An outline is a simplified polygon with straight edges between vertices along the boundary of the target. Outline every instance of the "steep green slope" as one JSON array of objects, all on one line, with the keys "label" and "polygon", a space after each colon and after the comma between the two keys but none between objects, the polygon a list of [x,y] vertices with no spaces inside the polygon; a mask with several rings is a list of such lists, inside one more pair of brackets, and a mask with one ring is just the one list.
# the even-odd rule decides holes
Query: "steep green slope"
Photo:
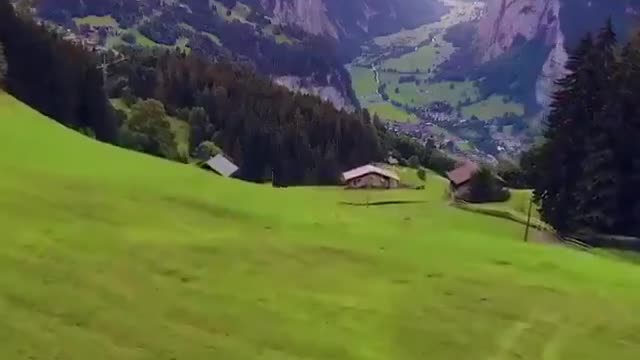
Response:
[{"label": "steep green slope", "polygon": [[[640,351],[640,319],[633,316],[640,298],[640,272],[632,265],[566,249],[519,243],[523,228],[515,223],[452,208],[443,199],[444,183],[427,178],[427,190],[378,193],[349,192],[330,188],[300,188],[280,189],[225,180],[186,165],[175,164],[94,142],[53,123],[10,97],[0,95],[0,298],[2,359],[328,359],[635,359]],[[369,198],[422,200],[415,204],[369,207],[340,205],[340,201],[363,202]]]}]

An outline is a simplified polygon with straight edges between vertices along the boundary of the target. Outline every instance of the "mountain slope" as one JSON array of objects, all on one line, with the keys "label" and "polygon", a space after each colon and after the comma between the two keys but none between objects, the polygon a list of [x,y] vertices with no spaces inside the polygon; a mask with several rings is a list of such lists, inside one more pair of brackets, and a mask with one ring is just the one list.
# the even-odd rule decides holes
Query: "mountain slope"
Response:
[{"label": "mountain slope", "polygon": [[112,147],[83,137],[51,121],[6,95],[0,95],[0,227],[4,231],[0,248],[0,307],[2,311],[3,359],[45,358],[140,359],[283,359],[418,359],[427,354],[436,359],[499,357],[503,359],[553,357],[561,359],[635,359],[640,348],[636,333],[640,323],[633,315],[640,297],[638,269],[632,265],[561,248],[522,244],[520,225],[451,208],[441,199],[445,184],[432,176],[425,191],[370,193],[374,199],[424,199],[427,203],[379,207],[352,207],[337,204],[341,201],[364,201],[363,194],[328,188],[277,189],[222,179],[200,170]]},{"label": "mountain slope", "polygon": [[[611,18],[622,40],[629,36],[637,20],[640,1],[634,0],[618,1],[614,3],[604,0],[585,1],[577,0],[487,0],[487,11],[477,24],[474,39],[475,48],[481,62],[485,63],[494,61],[513,49],[523,48],[522,44],[527,42],[540,44],[538,52],[543,54],[546,58],[543,63],[532,63],[528,66],[539,75],[535,83],[536,99],[537,103],[544,106],[548,103],[553,87],[553,81],[564,74],[564,64],[568,58],[567,51],[571,50],[585,33],[597,31],[604,23],[607,18]],[[533,91],[533,84],[527,84],[529,91]],[[510,64],[504,64],[507,68]]]},{"label": "mountain slope", "polygon": [[[353,108],[356,104],[348,74],[342,64],[357,53],[359,46],[372,36],[437,19],[443,8],[436,0],[395,0],[390,2],[377,0],[360,0],[354,3],[332,0],[311,1],[305,0],[177,0],[173,1],[153,0],[126,1],[112,0],[40,0],[37,7],[37,14],[97,43],[112,46],[137,40],[138,45],[156,44],[160,46],[186,48],[212,58],[230,58],[256,68],[261,73],[274,76],[280,83],[294,89],[320,96],[341,108]],[[97,32],[87,26],[101,28]]]}]

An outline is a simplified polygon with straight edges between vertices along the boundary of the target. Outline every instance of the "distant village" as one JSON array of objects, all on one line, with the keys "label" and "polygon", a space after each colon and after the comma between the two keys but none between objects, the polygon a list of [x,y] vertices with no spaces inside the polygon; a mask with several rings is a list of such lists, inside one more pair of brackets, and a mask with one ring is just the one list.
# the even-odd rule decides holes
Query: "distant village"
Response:
[{"label": "distant village", "polygon": [[[508,119],[501,124],[486,121],[473,117],[469,119],[459,117],[448,103],[437,102],[429,105],[409,110],[417,116],[418,121],[411,123],[390,122],[386,124],[387,129],[397,134],[402,134],[418,141],[423,144],[431,142],[440,149],[455,155],[459,155],[485,162],[496,163],[498,157],[504,156],[509,157],[514,156],[521,152],[526,146],[513,128],[522,119]],[[509,132],[506,128],[511,128]]]},{"label": "distant village", "polygon": [[[417,116],[418,122],[410,123],[388,122],[386,128],[396,134],[403,134],[424,144],[431,142],[438,148],[451,154],[490,163],[497,163],[497,157],[502,156],[510,157],[519,153],[523,148],[522,139],[499,129],[494,123],[481,120],[476,118],[466,119],[460,117],[448,103],[442,102],[436,102],[426,106],[406,109]],[[56,25],[48,24],[56,27],[62,33],[63,39],[97,52],[114,51],[107,47],[107,38],[120,36],[122,30],[110,25],[98,26],[83,24],[78,25],[76,29],[63,28]]]}]

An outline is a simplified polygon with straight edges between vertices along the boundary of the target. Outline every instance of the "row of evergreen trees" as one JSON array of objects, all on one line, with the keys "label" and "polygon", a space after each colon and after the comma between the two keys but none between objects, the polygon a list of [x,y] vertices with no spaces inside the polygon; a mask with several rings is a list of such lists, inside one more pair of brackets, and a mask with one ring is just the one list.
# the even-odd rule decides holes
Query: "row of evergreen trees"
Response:
[{"label": "row of evergreen trees", "polygon": [[93,134],[100,140],[115,143],[117,139],[117,127],[103,89],[102,73],[97,69],[94,57],[83,49],[60,39],[59,35],[25,17],[18,16],[8,0],[0,0],[0,43],[3,47],[7,66],[4,84],[7,91],[19,99],[48,116],[72,128]]},{"label": "row of evergreen trees", "polygon": [[[259,182],[273,180],[276,185],[335,184],[342,171],[374,161],[382,161],[390,152],[401,159],[417,158],[421,165],[448,170],[453,163],[434,149],[386,132],[383,125],[365,111],[350,113],[340,111],[316,97],[296,94],[241,66],[225,63],[214,63],[197,56],[162,50],[122,49],[127,60],[110,67],[106,92],[101,71],[97,67],[97,55],[62,40],[59,35],[29,19],[28,14],[17,16],[8,0],[0,0],[0,44],[4,45],[8,67],[5,87],[14,96],[64,125],[94,136],[100,140],[174,160],[187,161],[187,155],[177,153],[177,141],[168,124],[165,112],[188,121],[190,126],[189,155],[196,158],[204,149],[220,147],[241,167],[239,176],[246,180]],[[107,92],[113,96],[132,99],[155,99],[159,101],[143,101],[133,107],[131,118],[121,111],[115,112],[109,102]]]},{"label": "row of evergreen trees", "polygon": [[590,34],[584,37],[571,56],[567,66],[568,74],[557,82],[559,89],[555,94],[545,134],[546,141],[540,148],[534,149],[535,195],[545,220],[562,233],[571,233],[585,230],[607,234],[640,235],[640,100],[640,38],[636,38],[621,48],[617,44],[616,37],[610,20],[595,38]]},{"label": "row of evergreen trees", "polygon": [[295,94],[282,87],[275,85],[270,81],[236,65],[225,63],[214,64],[196,56],[187,56],[170,52],[131,51],[126,53],[128,60],[113,68],[113,79],[126,79],[126,91],[140,98],[155,98],[164,104],[168,112],[176,114],[191,108],[189,148],[192,156],[201,143],[213,142],[222,148],[241,168],[239,176],[244,179],[258,182],[272,180],[278,185],[315,184],[335,183],[341,171],[373,161],[382,160],[384,154],[377,128],[367,112],[348,113],[336,110],[332,105],[312,96]]}]

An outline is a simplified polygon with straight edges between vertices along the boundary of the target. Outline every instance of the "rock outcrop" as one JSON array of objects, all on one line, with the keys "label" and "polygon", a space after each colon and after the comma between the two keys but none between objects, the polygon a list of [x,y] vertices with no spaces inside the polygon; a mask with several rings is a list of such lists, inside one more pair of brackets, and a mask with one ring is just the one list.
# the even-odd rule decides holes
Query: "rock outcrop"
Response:
[{"label": "rock outcrop", "polygon": [[306,94],[318,96],[323,100],[331,103],[338,109],[349,111],[353,111],[354,107],[351,100],[346,96],[347,90],[346,89],[342,89],[334,85],[319,85],[309,78],[305,78],[294,76],[282,76],[273,78],[274,82],[291,90],[302,94]]},{"label": "rock outcrop", "polygon": [[487,13],[480,19],[476,40],[476,46],[480,53],[483,61],[488,61],[496,58],[511,48],[516,41],[529,40],[542,36],[549,45],[555,44],[559,31],[559,18],[560,0],[487,0]]},{"label": "rock outcrop", "polygon": [[487,11],[478,24],[478,29],[475,41],[477,52],[482,62],[492,61],[509,50],[518,43],[535,40],[544,42],[544,45],[551,49],[536,83],[536,100],[541,105],[547,105],[554,88],[554,81],[563,75],[565,63],[568,57],[565,47],[565,38],[562,32],[560,21],[561,0],[488,0]]},{"label": "rock outcrop", "polygon": [[273,14],[273,18],[277,23],[282,24],[294,25],[299,27],[308,33],[316,35],[324,35],[338,39],[338,31],[328,14],[328,10],[324,1],[316,0],[261,0],[263,7]]},{"label": "rock outcrop", "polygon": [[437,19],[444,13],[444,5],[438,0],[260,0],[261,5],[278,24],[294,25],[311,34],[331,37],[337,40],[352,39],[361,39],[401,30],[403,28],[412,28]]}]

